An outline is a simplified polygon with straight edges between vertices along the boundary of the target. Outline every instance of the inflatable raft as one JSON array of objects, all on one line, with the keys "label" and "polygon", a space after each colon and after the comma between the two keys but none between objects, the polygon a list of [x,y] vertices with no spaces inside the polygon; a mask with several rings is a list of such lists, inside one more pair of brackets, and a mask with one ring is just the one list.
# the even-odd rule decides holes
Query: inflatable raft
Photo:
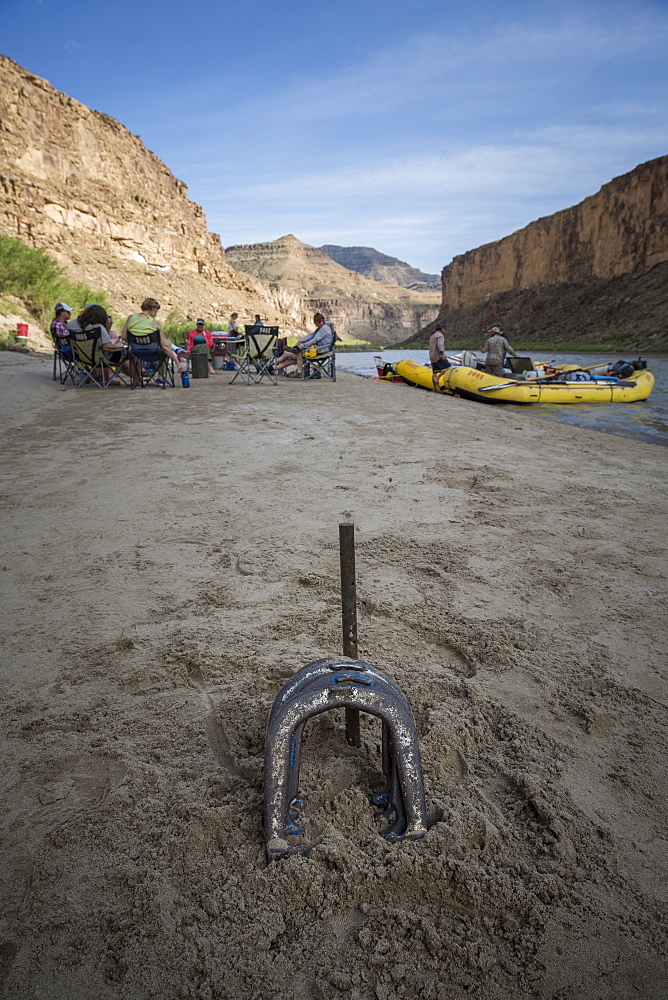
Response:
[{"label": "inflatable raft", "polygon": [[[634,402],[647,399],[651,393],[654,385],[654,375],[645,369],[634,370],[631,376],[623,379],[608,375],[593,376],[585,382],[577,377],[583,370],[573,365],[562,366],[555,375],[536,375],[532,378],[497,377],[480,370],[461,365],[454,365],[442,372],[438,380],[439,390],[444,393],[490,403],[589,403]],[[395,376],[409,384],[433,390],[432,369],[407,359],[397,362],[393,367]]]}]

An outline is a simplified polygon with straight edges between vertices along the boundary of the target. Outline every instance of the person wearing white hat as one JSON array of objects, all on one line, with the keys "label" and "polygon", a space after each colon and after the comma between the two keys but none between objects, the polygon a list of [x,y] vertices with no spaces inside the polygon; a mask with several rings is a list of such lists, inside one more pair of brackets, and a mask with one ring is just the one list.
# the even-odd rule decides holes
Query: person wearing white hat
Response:
[{"label": "person wearing white hat", "polygon": [[69,345],[69,331],[67,325],[74,308],[63,302],[58,302],[55,307],[55,315],[50,325],[50,332],[54,342],[59,348],[62,354],[68,356],[71,352],[71,348]]},{"label": "person wearing white hat", "polygon": [[516,357],[516,353],[504,336],[500,327],[495,326],[490,329],[488,338],[480,350],[486,354],[485,371],[499,377],[504,377],[502,372],[505,355],[509,354]]}]

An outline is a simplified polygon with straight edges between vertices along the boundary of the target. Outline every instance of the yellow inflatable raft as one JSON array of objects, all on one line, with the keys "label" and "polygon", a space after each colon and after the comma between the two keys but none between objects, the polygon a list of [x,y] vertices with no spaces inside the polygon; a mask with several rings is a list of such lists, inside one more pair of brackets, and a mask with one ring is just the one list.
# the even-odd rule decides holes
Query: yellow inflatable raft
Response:
[{"label": "yellow inflatable raft", "polygon": [[[568,381],[568,371],[565,381],[547,380],[514,380],[510,378],[500,378],[475,369],[463,366],[452,366],[439,375],[438,385],[441,392],[485,402],[539,403],[588,403],[633,402],[647,399],[651,393],[654,385],[654,376],[648,370],[636,370],[628,379],[604,381]],[[394,365],[395,371],[405,382],[433,390],[432,369],[410,360],[401,360]],[[564,368],[574,369],[573,365]]]}]

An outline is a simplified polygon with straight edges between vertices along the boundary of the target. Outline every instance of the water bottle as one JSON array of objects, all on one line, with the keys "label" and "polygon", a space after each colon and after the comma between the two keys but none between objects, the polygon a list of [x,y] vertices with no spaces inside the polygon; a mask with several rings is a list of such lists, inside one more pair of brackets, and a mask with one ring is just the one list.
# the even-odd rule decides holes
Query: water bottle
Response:
[{"label": "water bottle", "polygon": [[184,371],[184,372],[181,373],[181,377],[182,385],[184,388],[190,386],[190,382],[188,373]]}]

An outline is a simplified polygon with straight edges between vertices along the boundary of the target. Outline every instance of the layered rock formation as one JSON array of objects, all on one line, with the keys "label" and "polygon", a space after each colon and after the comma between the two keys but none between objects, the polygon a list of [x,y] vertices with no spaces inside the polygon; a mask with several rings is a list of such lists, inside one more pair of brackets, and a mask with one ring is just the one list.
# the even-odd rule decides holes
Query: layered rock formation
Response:
[{"label": "layered rock formation", "polygon": [[668,155],[648,162],[604,185],[598,192],[577,205],[536,221],[509,236],[456,257],[442,272],[442,313],[475,305],[487,296],[504,292],[643,272],[668,259]]},{"label": "layered rock formation", "polygon": [[315,307],[338,319],[338,333],[385,343],[405,337],[431,320],[438,306],[438,297],[378,284],[338,266],[328,256],[291,238],[253,248],[235,248],[229,262],[218,236],[208,231],[203,210],[188,198],[186,186],[134,135],[109,116],[89,109],[5,57],[0,55],[0,232],[45,250],[57,259],[70,277],[106,291],[117,313],[127,312],[149,294],[161,301],[163,317],[173,310],[189,320],[200,314],[220,320],[236,309],[244,319],[260,312],[266,321],[298,330],[309,325]]},{"label": "layered rock formation", "polygon": [[[604,185],[598,192],[577,205],[541,219],[503,239],[458,256],[443,271],[440,319],[445,321],[451,344],[472,346],[491,324],[500,324],[512,340],[556,346],[563,342],[660,350],[668,348],[668,157],[661,157],[645,163]],[[435,324],[431,322],[417,337],[406,339],[412,345],[424,344]]]},{"label": "layered rock formation", "polygon": [[[226,252],[228,261],[241,271],[283,289],[290,288],[302,294],[308,313],[319,310],[336,321],[337,333],[381,344],[390,344],[408,336],[436,316],[440,295],[430,292],[422,293],[392,285],[383,285],[339,265],[323,252],[300,241],[291,234],[272,242],[228,247]],[[311,316],[305,315],[303,320],[308,321]]]},{"label": "layered rock formation", "polygon": [[336,262],[347,269],[358,272],[369,278],[383,283],[396,285],[420,291],[441,290],[441,275],[427,274],[396,258],[382,253],[370,247],[343,247],[335,245],[325,245],[318,248]]},{"label": "layered rock formation", "polygon": [[259,310],[270,320],[282,321],[303,312],[303,302],[288,289],[284,294],[236,271],[227,264],[220,238],[208,231],[203,210],[188,198],[186,186],[134,135],[109,116],[89,109],[0,55],[0,232],[46,250],[57,259],[72,278],[105,289],[118,312],[129,310],[149,294],[161,300],[164,315],[173,308],[189,319],[199,314],[225,317],[231,309],[250,316]]}]

